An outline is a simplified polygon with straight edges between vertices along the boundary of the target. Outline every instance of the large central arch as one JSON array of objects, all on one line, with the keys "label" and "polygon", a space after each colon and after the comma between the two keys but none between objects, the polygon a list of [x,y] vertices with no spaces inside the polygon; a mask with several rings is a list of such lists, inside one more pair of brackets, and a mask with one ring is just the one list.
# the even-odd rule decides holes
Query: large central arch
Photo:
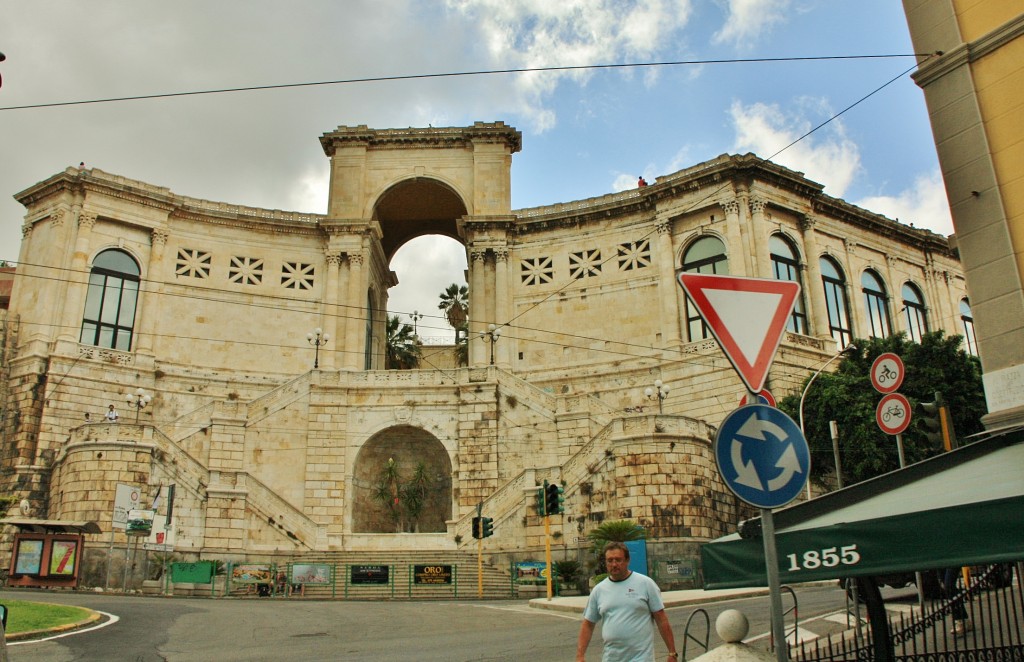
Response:
[{"label": "large central arch", "polygon": [[381,245],[386,258],[389,262],[400,247],[411,240],[424,235],[441,235],[463,242],[457,230],[457,220],[467,215],[467,208],[460,196],[447,184],[431,178],[415,178],[397,183],[385,191],[377,201],[373,215],[380,225],[382,233]]}]

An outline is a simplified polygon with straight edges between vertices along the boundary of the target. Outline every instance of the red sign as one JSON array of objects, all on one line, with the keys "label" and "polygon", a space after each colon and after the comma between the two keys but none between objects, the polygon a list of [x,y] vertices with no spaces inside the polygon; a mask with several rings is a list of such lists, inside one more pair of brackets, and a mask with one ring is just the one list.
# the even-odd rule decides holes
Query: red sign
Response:
[{"label": "red sign", "polygon": [[876,358],[872,365],[870,374],[872,384],[877,391],[884,394],[895,392],[903,382],[905,375],[905,367],[899,356],[893,353],[883,353]]},{"label": "red sign", "polygon": [[748,404],[766,404],[772,407],[777,407],[777,403],[775,398],[771,392],[765,389],[757,393],[757,398],[755,402],[751,402],[750,393],[746,393],[741,397],[739,406],[744,406]]},{"label": "red sign", "polygon": [[880,429],[887,434],[894,435],[900,434],[907,429],[911,420],[911,405],[906,397],[898,393],[891,393],[884,396],[880,401],[876,409],[876,421]]},{"label": "red sign", "polygon": [[761,391],[800,290],[799,284],[792,281],[726,276],[680,272],[678,281],[712,332],[724,352],[749,390],[753,392]]}]

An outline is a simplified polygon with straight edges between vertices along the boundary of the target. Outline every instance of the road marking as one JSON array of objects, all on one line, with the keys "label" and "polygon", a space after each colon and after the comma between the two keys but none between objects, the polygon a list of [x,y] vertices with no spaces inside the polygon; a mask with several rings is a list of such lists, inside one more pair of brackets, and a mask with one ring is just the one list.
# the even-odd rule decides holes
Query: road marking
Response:
[{"label": "road marking", "polygon": [[573,614],[547,609],[526,606],[508,607],[464,603],[460,606],[491,609],[494,610],[533,614],[541,614],[563,618],[578,621],[582,619],[582,614]]},{"label": "road marking", "polygon": [[102,623],[89,627],[77,629],[43,638],[20,641],[7,641],[9,647],[18,645],[38,643],[84,633],[100,629],[116,623],[120,620],[118,616],[105,612],[99,611],[96,612],[105,616],[109,619]]}]

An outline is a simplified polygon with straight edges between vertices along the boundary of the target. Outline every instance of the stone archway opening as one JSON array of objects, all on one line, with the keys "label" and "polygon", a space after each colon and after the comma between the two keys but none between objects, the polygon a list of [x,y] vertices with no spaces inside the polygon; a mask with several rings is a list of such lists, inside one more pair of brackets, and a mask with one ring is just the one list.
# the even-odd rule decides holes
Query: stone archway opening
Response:
[{"label": "stone archway opening", "polygon": [[444,533],[452,513],[452,467],[447,451],[438,439],[427,431],[408,425],[398,425],[378,432],[365,443],[357,455],[353,474],[352,529],[354,533]]},{"label": "stone archway opening", "polygon": [[425,235],[439,235],[446,236],[461,242],[457,227],[457,220],[468,214],[466,205],[455,191],[440,181],[423,177],[400,181],[392,186],[379,197],[374,209],[374,218],[379,222],[382,232],[381,246],[389,262],[400,247],[412,239]]}]

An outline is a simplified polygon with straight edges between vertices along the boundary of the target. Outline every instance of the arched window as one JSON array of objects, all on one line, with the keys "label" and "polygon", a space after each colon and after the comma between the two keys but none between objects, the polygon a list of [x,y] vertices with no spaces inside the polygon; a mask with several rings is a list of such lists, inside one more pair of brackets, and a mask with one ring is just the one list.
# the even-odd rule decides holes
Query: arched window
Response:
[{"label": "arched window", "polygon": [[845,278],[838,264],[830,258],[823,256],[819,262],[824,290],[831,336],[837,343],[839,347],[845,347],[852,342],[853,336],[850,322],[851,318]]},{"label": "arched window", "polygon": [[978,356],[978,348],[973,319],[973,317],[968,299],[965,298],[960,301],[959,307],[964,333],[965,348],[968,353],[974,356]]},{"label": "arched window", "polygon": [[95,259],[90,276],[80,338],[80,343],[125,351],[131,351],[140,279],[140,269],[134,259],[126,252],[116,249],[102,251]]},{"label": "arched window", "polygon": [[869,269],[862,274],[862,285],[870,336],[879,338],[883,338],[891,335],[892,331],[891,321],[889,316],[886,291],[883,282],[876,272]]},{"label": "arched window", "polygon": [[904,310],[908,336],[912,341],[920,342],[928,330],[924,300],[920,290],[913,284],[908,282],[903,285],[902,292]]},{"label": "arched window", "polygon": [[[728,260],[723,242],[715,236],[706,236],[699,239],[689,247],[684,255],[682,269],[687,272],[714,274],[728,274]],[[686,308],[688,335],[691,342],[712,337],[710,330],[705,324],[699,313],[687,299]]]},{"label": "arched window", "polygon": [[[797,252],[794,246],[783,236],[776,234],[771,236],[769,242],[770,254],[774,278],[778,280],[792,281],[802,285],[800,274],[800,266]],[[787,325],[789,331],[805,335],[807,334],[807,319],[806,312],[801,289],[801,294],[797,299]]]}]

